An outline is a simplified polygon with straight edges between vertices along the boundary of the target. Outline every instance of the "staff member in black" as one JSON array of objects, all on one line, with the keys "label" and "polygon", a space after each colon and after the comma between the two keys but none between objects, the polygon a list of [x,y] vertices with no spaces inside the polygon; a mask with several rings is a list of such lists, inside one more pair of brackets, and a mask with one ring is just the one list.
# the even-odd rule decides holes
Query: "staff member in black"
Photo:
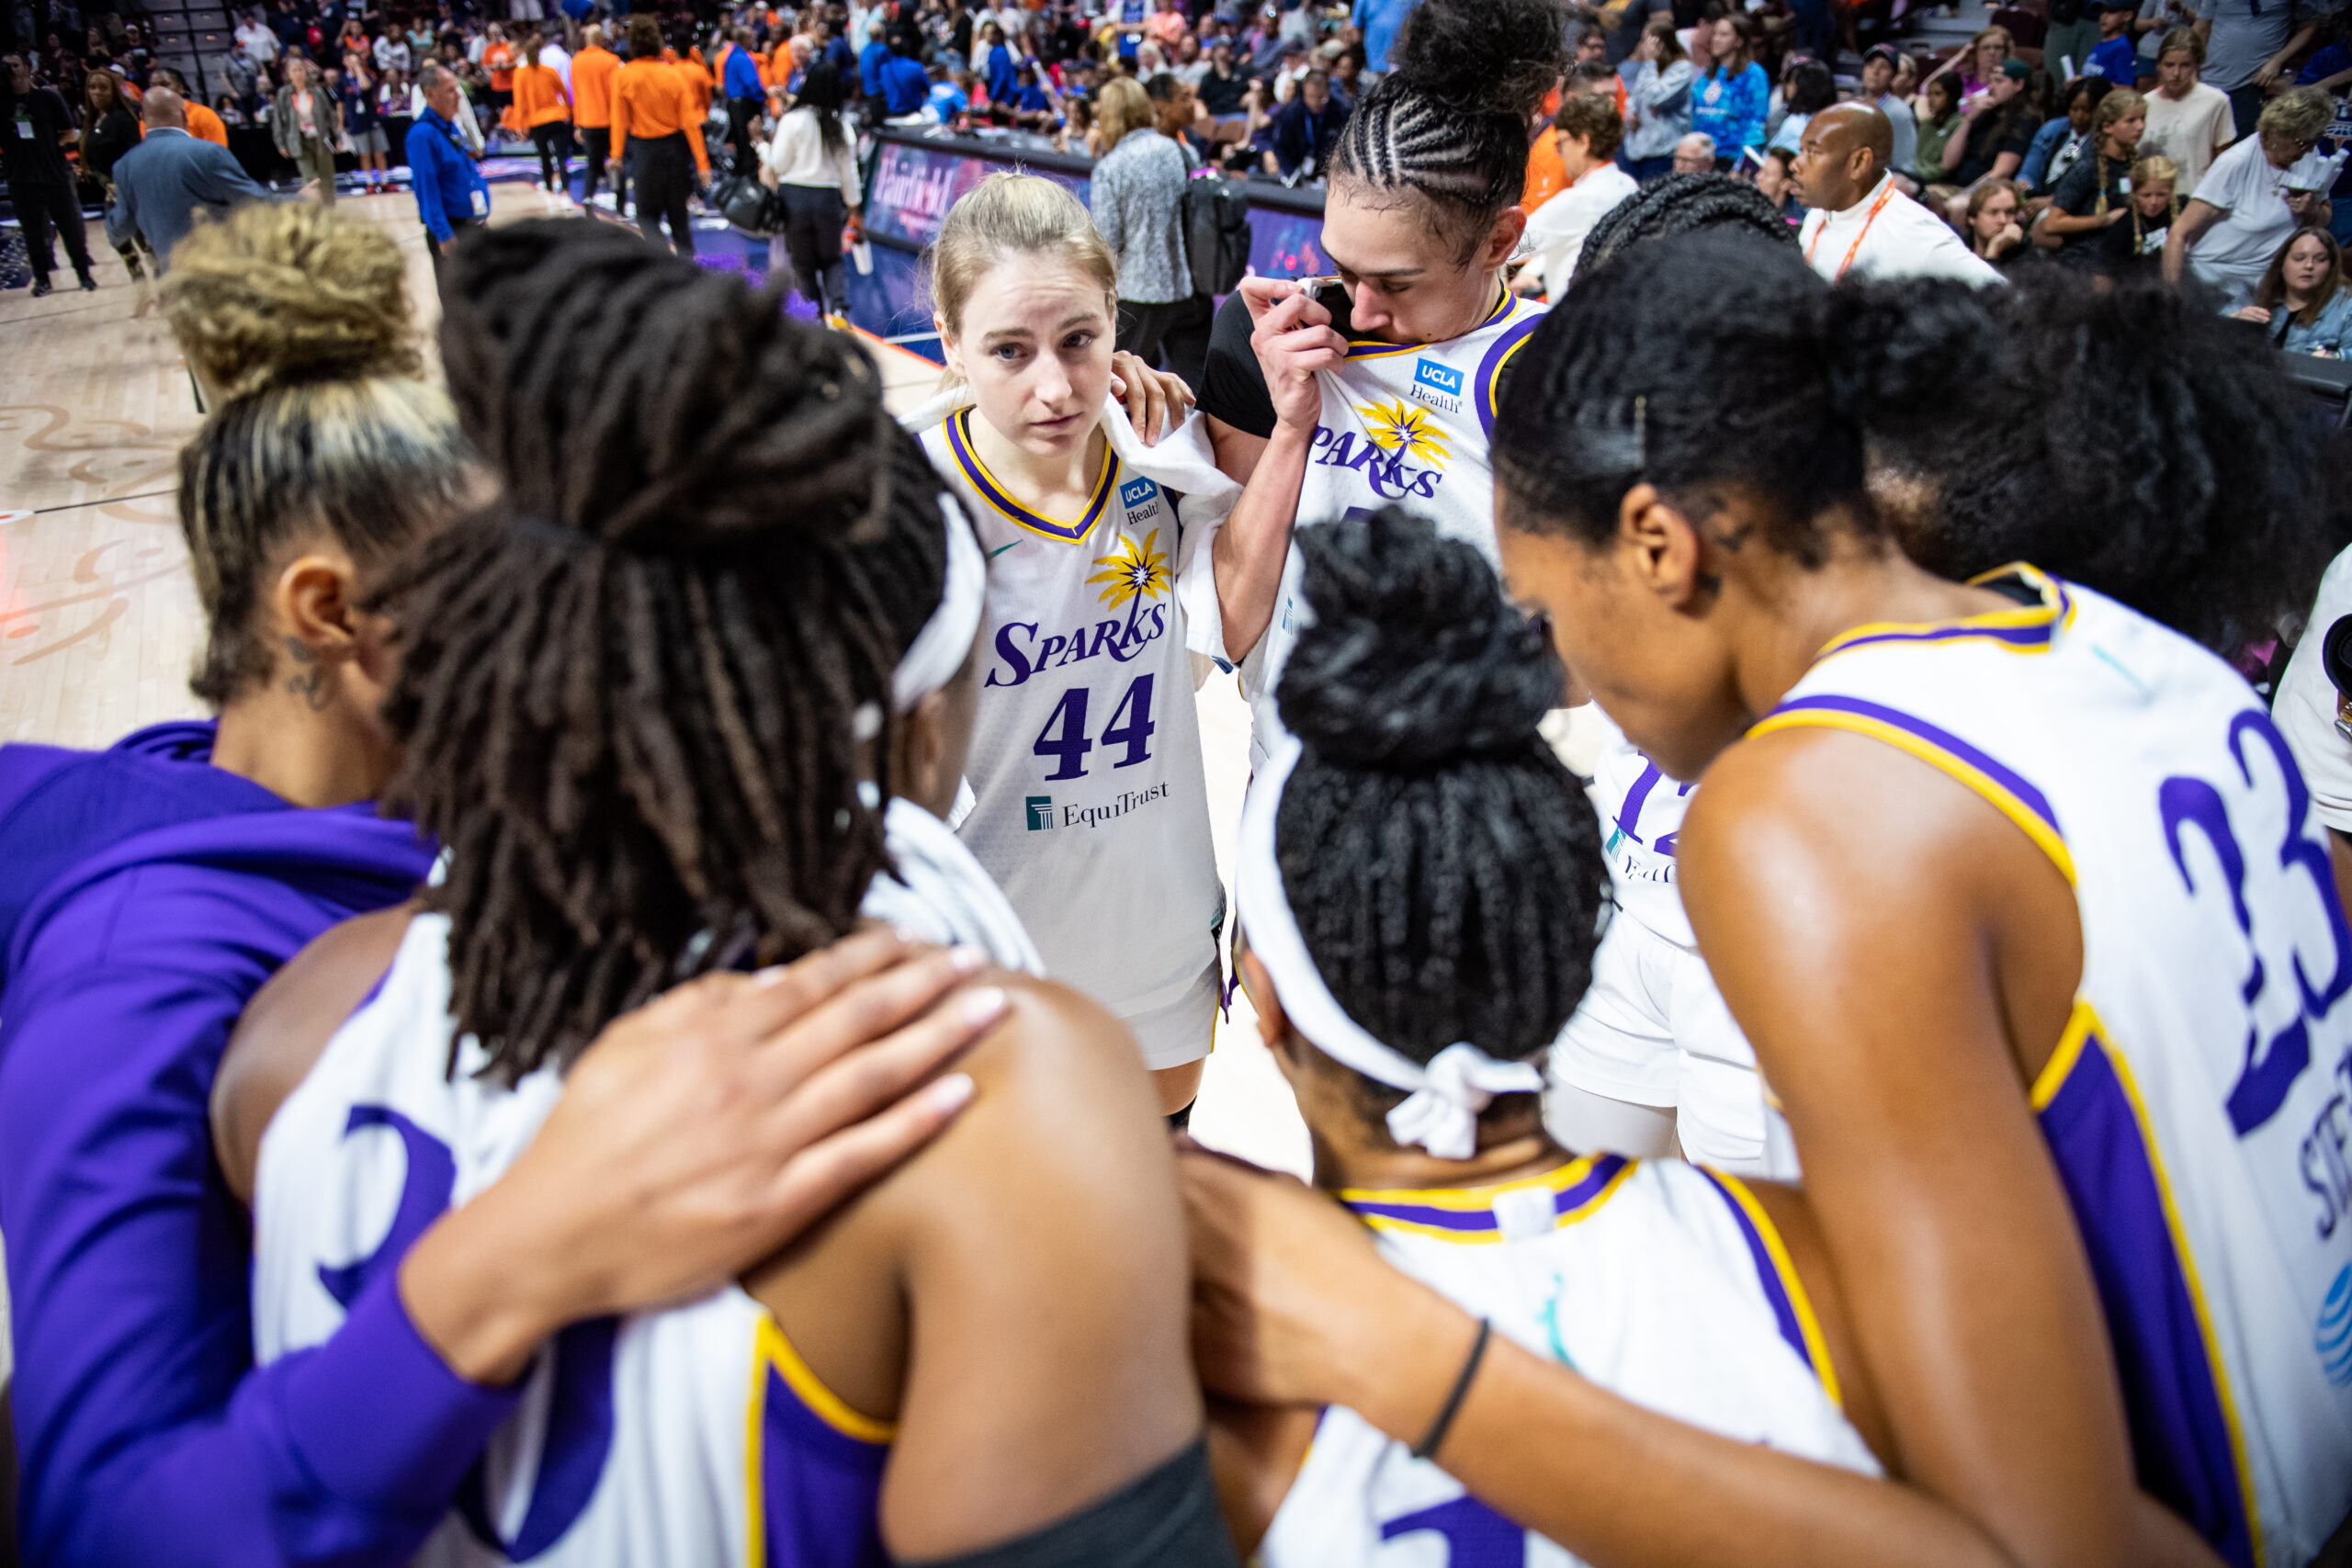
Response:
[{"label": "staff member in black", "polygon": [[0,162],[5,162],[10,199],[23,229],[28,262],[34,274],[33,297],[49,295],[54,258],[50,231],[52,224],[61,236],[83,290],[96,290],[78,199],[61,143],[75,128],[65,101],[53,88],[35,86],[29,59],[13,54],[6,57],[6,90],[0,94]]}]

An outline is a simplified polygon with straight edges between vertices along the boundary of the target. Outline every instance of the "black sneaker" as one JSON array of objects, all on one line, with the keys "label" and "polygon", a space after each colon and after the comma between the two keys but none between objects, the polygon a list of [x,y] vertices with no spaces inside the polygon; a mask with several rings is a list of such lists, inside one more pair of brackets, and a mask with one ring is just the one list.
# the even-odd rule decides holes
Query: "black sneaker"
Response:
[{"label": "black sneaker", "polygon": [[45,297],[52,292],[52,285],[47,277],[35,279],[31,288],[31,297],[36,298]]},{"label": "black sneaker", "polygon": [[99,286],[93,276],[86,272],[76,274],[80,288],[86,292],[96,291]]}]

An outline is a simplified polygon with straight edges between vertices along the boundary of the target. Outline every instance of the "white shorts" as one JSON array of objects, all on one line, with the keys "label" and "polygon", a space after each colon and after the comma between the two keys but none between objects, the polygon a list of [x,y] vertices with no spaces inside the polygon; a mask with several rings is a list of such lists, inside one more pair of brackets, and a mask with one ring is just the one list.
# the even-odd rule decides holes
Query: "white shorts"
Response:
[{"label": "white shorts", "polygon": [[1211,1049],[1222,983],[1221,965],[1214,958],[1191,990],[1172,1003],[1122,1019],[1136,1037],[1148,1068],[1156,1071],[1181,1066],[1205,1056]]},{"label": "white shorts", "polygon": [[1792,1160],[1779,1139],[1768,1151],[1766,1091],[1752,1050],[1697,953],[1668,940],[1621,911],[1611,920],[1595,957],[1593,983],[1550,1054],[1554,1078],[1589,1093],[1641,1105],[1676,1109],[1679,1141],[1687,1158],[1744,1176],[1794,1178]]}]

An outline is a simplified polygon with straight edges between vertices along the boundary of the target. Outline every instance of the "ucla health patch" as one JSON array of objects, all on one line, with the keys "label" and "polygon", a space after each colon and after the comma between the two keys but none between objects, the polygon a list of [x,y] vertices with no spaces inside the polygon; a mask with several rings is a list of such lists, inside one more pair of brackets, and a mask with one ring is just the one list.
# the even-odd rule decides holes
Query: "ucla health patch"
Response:
[{"label": "ucla health patch", "polygon": [[1121,486],[1120,496],[1122,504],[1130,513],[1157,501],[1160,493],[1159,486],[1150,478],[1139,477]]},{"label": "ucla health patch", "polygon": [[1410,394],[1416,400],[1447,412],[1460,412],[1465,378],[1463,371],[1430,358],[1423,357],[1417,361]]}]

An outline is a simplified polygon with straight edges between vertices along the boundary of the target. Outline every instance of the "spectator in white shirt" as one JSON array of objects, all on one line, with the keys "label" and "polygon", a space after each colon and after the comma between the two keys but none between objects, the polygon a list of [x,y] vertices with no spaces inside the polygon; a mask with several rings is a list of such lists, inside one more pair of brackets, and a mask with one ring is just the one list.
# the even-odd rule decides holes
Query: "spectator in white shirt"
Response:
[{"label": "spectator in white shirt", "polygon": [[246,55],[256,66],[266,67],[276,61],[282,50],[276,33],[266,25],[259,11],[247,13],[245,19],[234,30],[234,39],[244,46]]},{"label": "spectator in white shirt", "polygon": [[861,186],[854,150],[854,132],[842,113],[846,86],[833,63],[820,59],[808,64],[792,107],[780,118],[763,163],[762,181],[778,190],[786,215],[784,231],[771,242],[771,270],[790,272],[797,288],[829,319],[847,316],[848,304],[841,241],[845,226],[854,242],[863,238]]},{"label": "spectator in white shirt", "polygon": [[[1522,293],[1564,296],[1589,232],[1599,220],[1637,191],[1637,183],[1613,162],[1622,136],[1622,119],[1612,101],[1596,95],[1564,96],[1551,130],[1567,185],[1529,216],[1521,244],[1533,254],[1514,286]],[[1657,34],[1645,30],[1645,44]]]},{"label": "spectator in white shirt", "polygon": [[393,29],[389,28],[374,41],[373,53],[379,71],[387,71],[396,68],[407,73],[413,67],[410,45]]},{"label": "spectator in white shirt", "polygon": [[2145,154],[2166,156],[2179,172],[2176,194],[2183,200],[2189,198],[2216,157],[2237,139],[2229,95],[2199,79],[2205,49],[2194,30],[2180,27],[2165,36],[2156,58],[2157,90],[2147,96],[2147,126],[2141,144]]},{"label": "spectator in white shirt", "polygon": [[2311,155],[2333,111],[2332,99],[2317,88],[2297,88],[2272,99],[2261,112],[2256,135],[2245,138],[2213,161],[2167,235],[2163,260],[2164,277],[2177,283],[2185,270],[2222,292],[2230,308],[2245,304],[2274,254],[2301,221],[2326,222],[2324,196],[2318,197],[2319,214],[2300,213],[2288,198],[2290,188],[2324,191],[2331,179],[2315,169],[2298,175],[2297,162]]},{"label": "spectator in white shirt", "polygon": [[1793,173],[1810,211],[1799,233],[1806,263],[1833,283],[1849,273],[1880,277],[1939,276],[1974,284],[2001,281],[2001,273],[1972,252],[1947,222],[1897,189],[1886,172],[1892,150],[1892,129],[1886,115],[1868,104],[1847,102],[1819,112],[1805,127]]}]

